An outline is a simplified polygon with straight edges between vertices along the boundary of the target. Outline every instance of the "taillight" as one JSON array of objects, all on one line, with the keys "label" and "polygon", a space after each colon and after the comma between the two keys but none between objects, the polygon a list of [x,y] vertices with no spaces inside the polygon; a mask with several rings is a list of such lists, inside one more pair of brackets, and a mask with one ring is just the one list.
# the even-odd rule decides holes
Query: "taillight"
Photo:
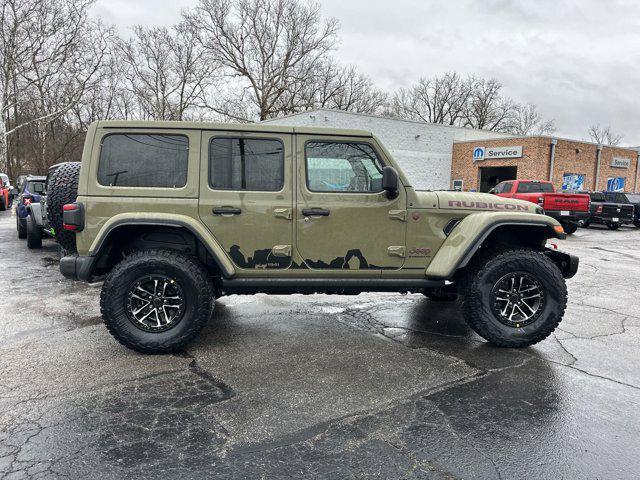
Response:
[{"label": "taillight", "polygon": [[30,198],[25,198],[27,197],[23,198],[23,205],[26,206],[30,205],[32,202]]},{"label": "taillight", "polygon": [[63,206],[63,229],[76,232],[82,231],[84,227],[84,213],[82,204],[78,203],[71,203]]},{"label": "taillight", "polygon": [[603,205],[599,205],[596,210],[597,215],[598,214],[601,214],[603,211]]},{"label": "taillight", "polygon": [[543,206],[544,202],[544,197],[538,197],[538,205]]}]

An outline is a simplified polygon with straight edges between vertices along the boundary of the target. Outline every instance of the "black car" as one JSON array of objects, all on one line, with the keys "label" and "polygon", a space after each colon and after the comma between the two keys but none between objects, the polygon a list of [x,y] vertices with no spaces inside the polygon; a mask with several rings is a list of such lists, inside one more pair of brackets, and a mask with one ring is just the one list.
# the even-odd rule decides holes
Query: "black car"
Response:
[{"label": "black car", "polygon": [[606,225],[609,229],[613,230],[617,229],[622,225],[633,223],[634,217],[634,206],[627,203],[610,201],[606,195],[613,192],[584,192],[589,194],[591,199],[590,214],[589,218],[583,221],[582,226],[586,228],[593,223]]},{"label": "black car", "polygon": [[636,227],[640,228],[640,193],[616,192],[605,192],[604,194],[607,201],[611,201],[624,204],[631,204],[634,208],[633,222]]}]

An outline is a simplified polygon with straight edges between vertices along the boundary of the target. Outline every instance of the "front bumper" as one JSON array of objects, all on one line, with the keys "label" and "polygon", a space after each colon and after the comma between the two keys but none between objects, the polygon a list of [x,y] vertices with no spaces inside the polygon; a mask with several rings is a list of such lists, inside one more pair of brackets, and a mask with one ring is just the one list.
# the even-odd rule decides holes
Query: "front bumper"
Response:
[{"label": "front bumper", "polygon": [[93,268],[96,261],[96,257],[90,256],[69,255],[61,258],[59,266],[61,274],[65,277],[74,280],[90,282],[93,276]]},{"label": "front bumper", "polygon": [[579,264],[579,257],[557,250],[549,248],[545,250],[545,255],[551,259],[559,268],[564,278],[568,279],[573,277],[577,272]]}]

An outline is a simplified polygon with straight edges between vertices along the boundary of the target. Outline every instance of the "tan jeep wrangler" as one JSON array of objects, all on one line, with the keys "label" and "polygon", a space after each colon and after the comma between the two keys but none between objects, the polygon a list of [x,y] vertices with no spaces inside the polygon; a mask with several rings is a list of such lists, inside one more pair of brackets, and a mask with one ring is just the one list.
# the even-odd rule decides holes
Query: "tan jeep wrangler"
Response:
[{"label": "tan jeep wrangler", "polygon": [[544,339],[556,328],[565,312],[567,293],[564,279],[575,275],[578,258],[546,247],[548,238],[565,238],[561,225],[532,203],[475,193],[416,191],[381,143],[370,133],[359,131],[213,123],[104,121],[92,124],[87,134],[79,176],[77,201],[64,206],[64,229],[75,233],[75,244],[64,247],[77,253],[61,258],[60,269],[66,277],[92,282],[102,280],[101,311],[108,329],[123,345],[145,353],[174,352],[192,340],[213,314],[215,298],[228,294],[278,293],[320,293],[353,294],[370,291],[422,293],[434,301],[462,296],[464,318],[477,333],[497,346],[524,347]]}]

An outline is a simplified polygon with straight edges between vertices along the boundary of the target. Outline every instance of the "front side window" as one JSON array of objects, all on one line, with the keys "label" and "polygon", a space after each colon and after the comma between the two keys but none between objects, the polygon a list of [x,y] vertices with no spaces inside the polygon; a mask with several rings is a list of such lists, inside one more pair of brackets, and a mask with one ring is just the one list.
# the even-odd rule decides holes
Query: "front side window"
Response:
[{"label": "front side window", "polygon": [[509,193],[512,191],[513,183],[511,182],[507,182],[505,183],[504,184],[501,193]]},{"label": "front side window", "polygon": [[228,190],[280,191],[284,184],[284,145],[280,140],[272,139],[257,139],[221,137],[211,139],[209,147],[209,184],[213,189]]},{"label": "front side window", "polygon": [[110,134],[105,137],[102,142],[98,172],[98,182],[104,186],[177,188],[185,186],[187,181],[189,144],[187,136],[179,135],[153,134]]},{"label": "front side window", "polygon": [[376,193],[382,191],[382,166],[373,148],[367,144],[361,143],[314,141],[307,143],[305,149],[307,176],[307,185],[310,191],[323,192],[356,192],[367,193],[372,192]]}]

